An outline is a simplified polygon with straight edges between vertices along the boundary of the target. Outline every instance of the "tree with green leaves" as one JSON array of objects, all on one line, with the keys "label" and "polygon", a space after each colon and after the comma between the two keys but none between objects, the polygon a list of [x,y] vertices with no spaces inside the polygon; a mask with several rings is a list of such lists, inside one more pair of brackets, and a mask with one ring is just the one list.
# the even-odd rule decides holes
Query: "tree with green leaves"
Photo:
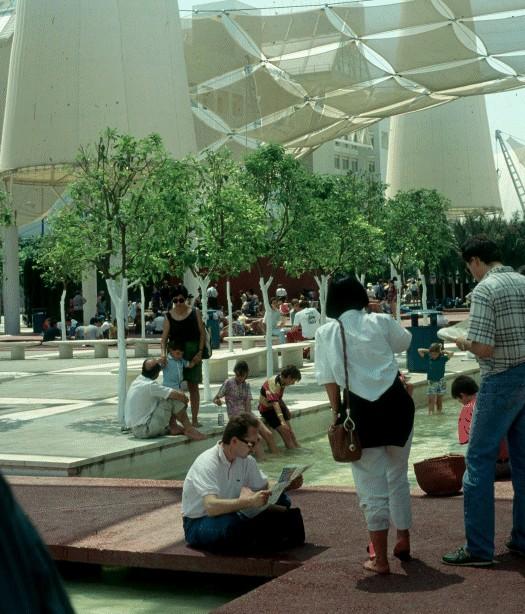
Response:
[{"label": "tree with green leaves", "polygon": [[168,272],[169,259],[164,255],[177,240],[166,231],[166,220],[176,218],[183,228],[189,205],[185,198],[188,192],[185,188],[189,173],[185,162],[170,160],[158,135],[154,134],[140,139],[107,128],[94,144],[81,147],[76,162],[74,181],[70,187],[71,203],[68,207],[70,219],[69,232],[73,234],[80,248],[77,256],[84,270],[94,266],[101,272],[106,282],[111,299],[116,307],[119,355],[118,412],[119,420],[123,426],[127,366],[125,344],[125,330],[127,323],[127,292],[130,284],[139,284]]},{"label": "tree with green leaves", "polygon": [[[263,238],[258,250],[256,263],[259,273],[259,284],[268,321],[266,328],[267,376],[271,376],[273,372],[272,331],[270,320],[271,308],[268,292],[276,270],[284,266],[289,252],[294,247],[292,231],[303,214],[311,197],[310,175],[304,166],[290,155],[286,154],[280,145],[267,145],[260,148],[245,159],[245,177],[246,187],[260,205],[262,213]],[[266,280],[263,273],[263,263],[270,263],[272,272]]]},{"label": "tree with green leaves", "polygon": [[[189,268],[197,280],[201,291],[203,315],[207,315],[207,289],[211,280],[224,276],[229,277],[237,275],[242,271],[250,268],[256,260],[258,248],[262,241],[262,210],[260,204],[243,186],[239,165],[234,162],[228,152],[209,152],[201,161],[195,164],[196,182],[192,189],[191,229],[186,236],[186,247],[179,251],[187,256],[180,264]],[[211,398],[207,365],[205,360],[203,373],[206,399]],[[231,297],[228,297],[230,323],[232,321],[231,304]]]},{"label": "tree with green leaves", "polygon": [[343,176],[329,176],[315,175],[311,176],[311,198],[306,204],[303,214],[290,233],[290,242],[292,246],[287,255],[284,266],[289,274],[298,276],[306,271],[312,271],[319,290],[322,323],[326,318],[326,297],[328,281],[334,274],[363,271],[371,272],[381,269],[384,263],[385,253],[382,230],[369,221],[377,218],[373,209],[378,208],[384,197],[384,185],[370,178],[354,174]]},{"label": "tree with green leaves", "polygon": [[40,269],[44,282],[50,286],[62,285],[62,292],[60,302],[61,332],[62,340],[66,340],[66,332],[65,299],[68,284],[81,282],[83,269],[82,262],[78,257],[79,247],[75,234],[71,232],[70,224],[73,220],[69,208],[65,207],[52,214],[49,220],[48,231],[37,244],[35,252],[36,267]]},{"label": "tree with green leaves", "polygon": [[[390,261],[400,276],[409,265],[418,268],[423,286],[423,307],[426,307],[426,273],[436,267],[441,257],[456,246],[450,223],[447,221],[446,213],[450,203],[446,198],[435,190],[419,189],[418,190],[400,191],[386,203],[382,223],[385,236],[385,243]],[[398,300],[396,317],[400,317],[400,300]]]}]

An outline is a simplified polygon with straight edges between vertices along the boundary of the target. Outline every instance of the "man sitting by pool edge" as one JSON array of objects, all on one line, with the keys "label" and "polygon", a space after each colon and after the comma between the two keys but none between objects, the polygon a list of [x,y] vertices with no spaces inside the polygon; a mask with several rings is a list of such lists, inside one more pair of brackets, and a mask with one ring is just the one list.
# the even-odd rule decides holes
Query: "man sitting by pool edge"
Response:
[{"label": "man sitting by pool edge", "polygon": [[[226,426],[221,441],[197,457],[187,474],[183,487],[182,503],[183,525],[187,543],[192,547],[223,552],[274,552],[302,545],[305,538],[303,521],[299,508],[291,508],[291,503],[286,493],[282,494],[276,505],[270,506],[254,517],[248,518],[242,511],[265,506],[271,493],[267,478],[260,470],[251,454],[258,437],[258,420],[250,414],[242,413],[231,418]],[[302,484],[302,476],[291,483],[287,490],[298,489]]]}]

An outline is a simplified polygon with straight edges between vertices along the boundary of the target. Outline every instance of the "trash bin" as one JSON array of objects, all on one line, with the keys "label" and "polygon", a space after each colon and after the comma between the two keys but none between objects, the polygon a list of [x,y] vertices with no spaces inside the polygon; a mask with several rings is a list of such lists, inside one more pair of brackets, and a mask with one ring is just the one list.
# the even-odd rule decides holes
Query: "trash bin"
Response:
[{"label": "trash bin", "polygon": [[36,335],[43,332],[43,324],[47,316],[45,309],[41,308],[36,308],[32,310],[32,317],[33,331]]},{"label": "trash bin", "polygon": [[[411,326],[407,328],[412,334],[412,339],[411,344],[406,354],[407,358],[406,363],[407,369],[411,372],[422,373],[426,373],[425,360],[418,355],[417,348],[428,348],[432,343],[440,341],[437,335],[438,328],[437,323],[437,317],[441,312],[434,310],[418,310],[410,312],[411,322]],[[419,326],[419,317],[429,316],[430,320],[430,325]]]},{"label": "trash bin", "polygon": [[207,312],[208,316],[207,320],[206,325],[210,333],[211,339],[211,345],[212,349],[220,349],[220,327],[218,317],[218,310],[209,309]]}]

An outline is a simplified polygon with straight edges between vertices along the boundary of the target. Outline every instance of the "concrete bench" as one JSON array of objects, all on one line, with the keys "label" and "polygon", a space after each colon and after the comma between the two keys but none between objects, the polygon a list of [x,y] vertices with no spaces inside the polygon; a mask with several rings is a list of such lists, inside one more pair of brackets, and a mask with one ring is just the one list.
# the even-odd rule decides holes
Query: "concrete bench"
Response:
[{"label": "concrete bench", "polygon": [[149,346],[158,346],[160,349],[161,339],[159,338],[152,337],[150,338],[128,338],[126,341],[127,345],[130,345],[134,347],[134,357],[149,357]]},{"label": "concrete bench", "polygon": [[87,339],[85,340],[72,340],[60,341],[58,340],[45,342],[41,345],[48,347],[58,347],[59,353],[59,358],[68,359],[73,358],[73,349],[75,348],[89,346],[94,348],[94,358],[108,358],[108,346],[117,346],[117,340],[113,339],[101,339],[93,340]]},{"label": "concrete bench", "polygon": [[25,352],[26,348],[31,347],[39,346],[41,342],[35,341],[14,341],[8,342],[0,343],[0,350],[6,350],[10,351],[10,360],[25,360]]},{"label": "concrete bench", "polygon": [[[297,342],[292,343],[280,344],[272,346],[272,350],[276,359],[278,353],[281,355],[281,362],[282,366],[294,365],[298,368],[302,368],[304,363],[303,354],[304,348],[310,348],[310,352],[312,353],[312,349],[315,345],[315,341],[309,340]],[[276,362],[274,358],[274,366]]]},{"label": "concrete bench", "polygon": [[257,341],[265,342],[265,335],[247,335],[245,336],[227,336],[223,338],[227,343],[230,339],[234,342],[241,342],[241,349],[244,350],[250,349],[255,347]]},{"label": "concrete bench", "polygon": [[266,349],[263,347],[237,351],[234,353],[221,351],[222,353],[214,352],[208,362],[209,368],[210,383],[221,383],[229,377],[228,366],[228,362],[233,361],[244,360],[248,365],[250,372],[250,377],[262,375],[266,372]]}]

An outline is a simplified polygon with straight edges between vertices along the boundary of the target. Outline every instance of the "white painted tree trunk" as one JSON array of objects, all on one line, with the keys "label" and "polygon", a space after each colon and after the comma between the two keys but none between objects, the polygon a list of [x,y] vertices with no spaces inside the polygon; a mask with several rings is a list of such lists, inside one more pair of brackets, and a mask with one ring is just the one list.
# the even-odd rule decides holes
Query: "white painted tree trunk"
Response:
[{"label": "white painted tree trunk", "polygon": [[[206,326],[207,318],[207,297],[207,291],[210,280],[209,276],[202,277],[198,275],[194,275],[198,283],[198,287],[200,288],[202,297],[202,316],[205,327]],[[203,367],[202,371],[203,373],[204,401],[211,401],[211,393],[209,373],[209,366],[208,359],[202,361],[203,363]]]},{"label": "white painted tree trunk", "polygon": [[119,281],[108,279],[106,280],[108,291],[116,310],[118,351],[119,361],[118,386],[118,420],[122,428],[125,427],[124,412],[127,389],[126,385],[127,371],[127,361],[125,332],[126,328],[128,307],[127,302],[127,280],[123,278]]},{"label": "white painted tree trunk", "polygon": [[60,305],[61,330],[61,338],[64,342],[67,338],[65,308],[66,288],[64,288],[61,294]]},{"label": "white painted tree trunk", "polygon": [[[4,316],[4,333],[10,335],[18,335],[20,332],[20,294],[19,271],[19,252],[18,227],[14,224],[2,227],[3,259],[3,290]],[[34,308],[39,305],[33,305]]]},{"label": "white painted tree trunk", "polygon": [[[422,284],[422,288],[421,305],[423,310],[427,310],[428,306],[428,293],[426,279],[425,275],[418,269],[417,273],[421,280]],[[426,326],[428,323],[428,317],[424,315],[424,319],[423,321]]]},{"label": "white painted tree trunk", "polygon": [[90,268],[90,269],[83,272],[82,279],[82,295],[86,300],[83,307],[83,314],[84,324],[86,325],[90,323],[90,319],[97,315],[97,311],[96,307],[97,301],[97,274],[95,266]]},{"label": "white painted tree trunk", "polygon": [[392,280],[395,276],[397,280],[395,283],[397,293],[396,300],[396,312],[394,315],[398,322],[402,321],[401,320],[400,312],[401,298],[401,289],[402,287],[400,275],[394,265],[391,262],[391,266]]},{"label": "white painted tree trunk", "polygon": [[229,339],[228,344],[228,348],[230,352],[234,351],[232,335],[233,337],[233,310],[231,296],[231,286],[230,281],[231,280],[227,279],[226,288],[227,297],[228,319],[228,333]]},{"label": "white painted tree trunk", "polygon": [[141,338],[144,339],[145,337],[145,312],[146,308],[145,303],[145,297],[144,288],[142,284],[140,285],[141,307]]},{"label": "white painted tree trunk", "polygon": [[266,366],[267,378],[270,378],[273,374],[273,363],[272,340],[271,312],[271,308],[268,291],[273,281],[273,276],[271,276],[266,283],[263,277],[259,277],[259,285],[261,290],[267,323],[266,324],[266,332],[265,336],[266,346]]},{"label": "white painted tree trunk", "polygon": [[360,284],[364,286],[365,282],[365,273],[361,273],[359,277]]},{"label": "white painted tree trunk", "polygon": [[321,324],[324,324],[326,321],[326,302],[327,296],[328,282],[331,276],[322,274],[320,277],[316,276],[314,277],[318,287],[319,293],[319,297],[321,320]]}]

